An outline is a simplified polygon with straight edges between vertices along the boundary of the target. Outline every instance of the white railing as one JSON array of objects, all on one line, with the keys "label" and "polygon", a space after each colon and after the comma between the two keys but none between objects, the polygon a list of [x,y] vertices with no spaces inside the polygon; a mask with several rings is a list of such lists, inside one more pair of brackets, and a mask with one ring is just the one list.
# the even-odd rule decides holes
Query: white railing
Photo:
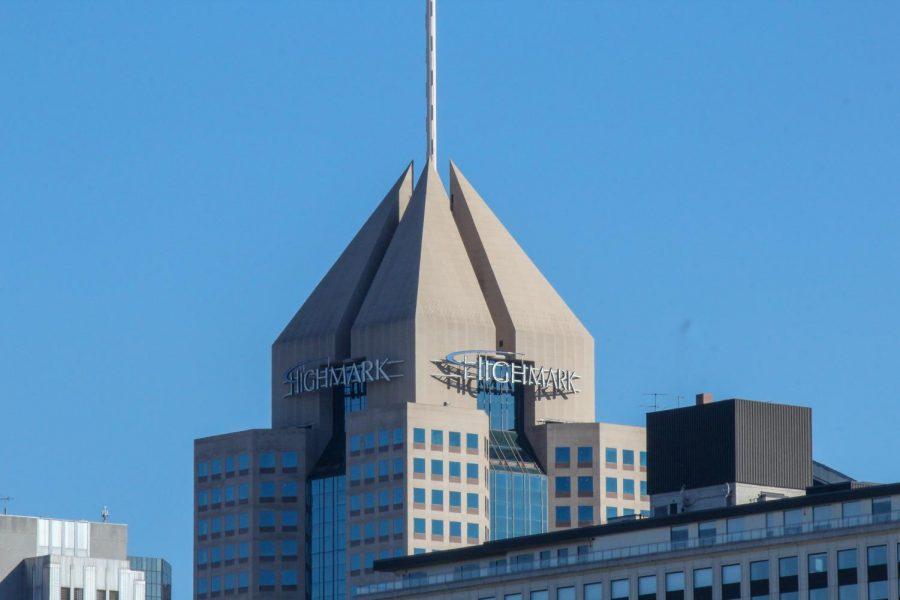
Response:
[{"label": "white railing", "polygon": [[793,525],[748,530],[680,541],[672,541],[623,547],[573,555],[485,567],[472,565],[464,565],[451,572],[427,575],[413,573],[396,580],[359,586],[352,591],[355,597],[421,587],[453,583],[475,579],[538,571],[579,564],[591,564],[620,559],[734,543],[785,537],[845,528],[900,521],[900,510],[892,512],[805,522]]}]

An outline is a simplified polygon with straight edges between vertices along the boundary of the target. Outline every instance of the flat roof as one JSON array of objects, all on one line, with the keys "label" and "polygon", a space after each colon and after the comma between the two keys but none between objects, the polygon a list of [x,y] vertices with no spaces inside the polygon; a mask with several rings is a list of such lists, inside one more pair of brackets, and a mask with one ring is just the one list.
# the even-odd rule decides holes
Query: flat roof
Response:
[{"label": "flat roof", "polygon": [[377,560],[372,567],[377,571],[387,572],[404,571],[436,565],[481,559],[518,550],[555,545],[572,541],[701,521],[764,513],[776,510],[781,510],[898,494],[900,494],[900,482],[888,484],[855,487],[838,484],[842,488],[832,491],[814,491],[802,496],[682,513],[673,515],[615,522],[606,524],[567,529],[544,533],[487,542],[483,544],[416,555]]}]

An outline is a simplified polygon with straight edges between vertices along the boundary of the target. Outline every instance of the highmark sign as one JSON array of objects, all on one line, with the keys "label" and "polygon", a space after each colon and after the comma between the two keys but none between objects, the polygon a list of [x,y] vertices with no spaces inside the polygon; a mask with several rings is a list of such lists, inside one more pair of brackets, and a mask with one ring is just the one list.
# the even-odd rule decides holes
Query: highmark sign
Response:
[{"label": "highmark sign", "polygon": [[535,366],[525,361],[523,354],[498,350],[464,350],[449,353],[443,361],[443,369],[447,375],[456,379],[462,389],[469,389],[471,383],[508,385],[517,384],[534,388],[539,395],[549,395],[579,393],[580,390],[575,387],[575,381],[581,377],[573,370]]},{"label": "highmark sign", "polygon": [[289,391],[283,396],[286,398],[327,388],[379,381],[390,381],[403,375],[390,372],[390,367],[404,361],[386,359],[366,360],[332,365],[328,358],[319,358],[306,361],[295,366],[286,372],[283,381],[284,385],[289,386]]}]

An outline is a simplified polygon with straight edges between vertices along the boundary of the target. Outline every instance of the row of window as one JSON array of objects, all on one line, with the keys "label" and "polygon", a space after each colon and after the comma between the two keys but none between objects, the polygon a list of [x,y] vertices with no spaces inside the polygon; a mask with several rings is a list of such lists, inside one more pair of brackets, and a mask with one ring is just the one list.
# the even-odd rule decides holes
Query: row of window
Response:
[{"label": "row of window", "polygon": [[[568,506],[555,506],[555,521],[556,527],[569,527],[573,525],[572,516],[572,507]],[[577,511],[577,524],[582,525],[594,524],[594,506],[590,505],[579,505],[575,508]],[[622,516],[630,516],[638,514],[633,508],[622,508],[620,514],[619,507],[610,505],[605,508],[605,515],[607,520]],[[639,513],[642,517],[649,517],[650,514],[648,510],[641,510]]]},{"label": "row of window", "polygon": [[352,455],[364,451],[374,451],[376,448],[376,436],[377,438],[377,448],[381,450],[386,450],[392,445],[395,447],[402,447],[404,442],[404,430],[401,428],[395,428],[391,430],[380,430],[376,432],[369,432],[361,434],[354,434],[349,437],[349,449]]},{"label": "row of window", "polygon": [[[422,540],[428,533],[427,521],[430,521],[430,532],[433,539],[442,539],[446,532],[452,538],[462,538],[463,525],[465,525],[466,538],[468,543],[477,543],[479,538],[479,524],[475,523],[464,523],[457,521],[446,521],[439,519],[413,518],[413,532],[415,537]],[[445,529],[445,522],[447,526]]]},{"label": "row of window", "polygon": [[[578,446],[576,450],[576,466],[582,468],[592,467],[594,463],[594,448],[590,446]],[[555,447],[555,467],[560,468],[567,468],[572,465],[571,456],[571,448],[566,446]],[[605,462],[607,467],[615,467],[619,465],[619,449],[607,447],[605,451]],[[633,469],[635,465],[635,450],[624,449],[621,451],[622,465],[624,469]],[[647,451],[639,451],[640,468],[647,469]]]},{"label": "row of window", "polygon": [[[445,495],[447,498],[450,509],[461,509],[462,503],[463,493],[459,491],[452,491],[445,493],[444,490],[436,489],[432,489],[430,493],[430,503],[432,509],[443,510]],[[479,508],[479,493],[470,492],[465,494],[467,512],[477,512]],[[428,493],[425,488],[413,488],[413,499],[414,505],[422,505],[417,508],[425,508]]]},{"label": "row of window", "polygon": [[[806,586],[809,600],[829,600],[829,589],[837,588],[837,597],[842,600],[860,598],[859,555],[864,553],[866,564],[866,600],[889,600],[887,560],[887,545],[868,546],[864,551],[853,548],[836,551],[835,563],[837,567],[836,578],[829,574],[828,553],[814,553],[806,556]],[[741,564],[724,565],[720,568],[719,591],[718,597],[724,600],[747,598],[751,600],[766,600],[777,595],[780,600],[799,600],[801,559],[797,556],[786,556],[773,561],[763,560],[750,562],[746,570]],[[662,590],[664,600],[683,600],[688,597],[698,600],[713,600],[714,572],[710,566],[688,572],[680,571],[665,573],[660,591],[656,575],[639,576],[634,580],[626,578],[609,581],[608,597],[612,600],[628,600],[636,583],[637,600],[657,600]],[[603,582],[594,582],[584,585],[582,599],[587,600],[602,600]],[[575,600],[575,590],[572,585],[556,588],[556,600]],[[512,571],[518,566],[530,566],[534,560],[533,553],[512,557]],[[530,591],[528,600],[546,600],[549,596],[549,589]],[[522,600],[521,592],[503,595],[503,600]],[[506,560],[491,565],[501,573],[507,571]],[[560,549],[560,558],[568,558],[568,549]],[[688,576],[690,580],[692,596],[686,595]],[[579,554],[588,553],[588,546],[579,547]],[[550,552],[541,552],[541,559],[550,559]],[[496,597],[484,597],[479,600],[496,600]]]},{"label": "row of window", "polygon": [[201,548],[197,550],[196,561],[198,569],[205,569],[208,565],[213,568],[218,568],[223,562],[227,567],[236,562],[244,563],[249,559],[250,551],[250,546],[249,542],[240,542],[233,544],[227,544],[223,546],[217,546],[206,548]]},{"label": "row of window", "polygon": [[[443,479],[445,470],[444,469],[445,460],[437,459],[432,459],[428,460],[420,457],[413,457],[413,475],[423,477],[427,475],[426,466],[430,465],[430,474],[432,479]],[[465,470],[467,483],[478,483],[479,477],[479,465],[476,463],[465,463],[466,467]],[[462,463],[458,461],[447,461],[449,476],[451,480],[456,479],[461,481],[462,469]]]},{"label": "row of window", "polygon": [[[198,510],[202,512],[208,509],[219,509],[223,504],[224,499],[224,506],[232,506],[236,504],[246,504],[249,500],[249,484],[243,483],[234,486],[225,486],[221,488],[213,488],[206,490],[202,490],[197,493],[197,502]],[[276,491],[280,492],[279,497],[282,502],[298,502],[299,484],[291,481],[283,482],[279,485],[274,482],[261,482],[258,487],[258,498],[260,502],[274,502],[276,498]]]},{"label": "row of window", "polygon": [[404,521],[403,517],[396,517],[391,519],[381,519],[376,522],[374,520],[363,523],[352,523],[349,528],[349,540],[351,546],[361,544],[359,543],[369,544],[374,542],[377,537],[381,542],[393,536],[396,540],[402,538],[404,531]]},{"label": "row of window", "polygon": [[[442,449],[444,444],[444,431],[440,429],[432,429],[430,437],[431,445],[431,449],[436,450]],[[448,445],[451,451],[461,449],[463,432],[449,431],[447,437]],[[479,448],[479,435],[474,433],[465,433],[465,446],[467,451],[472,451],[477,452]],[[423,428],[413,428],[413,442],[417,448],[423,448],[426,443],[426,430]]]},{"label": "row of window", "polygon": [[[209,535],[214,538],[218,537],[223,532],[227,535],[233,535],[236,529],[240,534],[249,530],[249,513],[238,513],[197,520],[197,530],[198,538],[202,540]],[[298,528],[299,516],[296,510],[275,511],[271,510],[261,510],[259,514],[259,522],[258,527],[260,532],[273,532],[276,528],[277,517],[280,513],[281,532],[296,532]]]},{"label": "row of window", "polygon": [[[221,458],[216,458],[197,462],[197,476],[199,481],[204,481],[208,478],[215,480],[225,477],[232,477],[236,474],[244,475],[250,472],[250,454],[240,454],[236,456],[231,455]],[[264,452],[259,454],[259,472],[264,473],[274,473],[277,468],[278,458],[280,454],[281,471],[285,473],[296,473],[298,469],[298,455],[295,451],[277,453],[273,452]]]},{"label": "row of window", "polygon": [[387,548],[383,548],[376,554],[375,552],[351,553],[349,557],[350,563],[350,569],[351,573],[358,572],[362,570],[372,570],[374,561],[377,559],[381,560],[393,557],[405,556],[405,551],[401,546],[393,549]]},{"label": "row of window", "polygon": [[350,511],[350,517],[356,516],[362,511],[369,513],[374,512],[376,505],[381,512],[388,510],[391,504],[396,508],[402,508],[404,501],[405,488],[401,487],[395,487],[391,488],[383,488],[376,491],[369,491],[358,494],[351,494],[349,497]]},{"label": "row of window", "polygon": [[388,479],[392,476],[396,479],[402,478],[404,472],[405,462],[404,457],[396,457],[390,460],[388,459],[382,459],[373,462],[359,463],[354,463],[349,466],[349,477],[351,485],[357,485],[361,482],[370,483],[376,480],[376,475],[379,480],[384,481]]},{"label": "row of window", "polygon": [[[572,492],[572,477],[566,476],[556,476],[554,479],[555,497],[569,497]],[[590,476],[579,476],[575,478],[577,483],[577,492],[579,496],[594,496],[594,477]],[[627,498],[628,496],[635,497],[635,487],[636,479],[621,479],[622,485],[621,487],[623,496]],[[606,494],[614,496],[618,495],[619,485],[619,480],[614,477],[605,477],[605,486]],[[638,480],[638,488],[641,497],[647,497],[647,482],[644,480]]]},{"label": "row of window", "polygon": [[[215,596],[221,593],[245,592],[249,590],[249,572],[239,572],[237,573],[229,573],[222,576],[202,577],[197,578],[195,586],[196,593],[198,598],[205,598],[209,594]],[[280,584],[280,590],[285,591],[296,591],[298,587],[299,575],[297,569],[281,570],[279,574],[271,570],[259,570],[258,589],[261,592],[277,590],[276,578]]]}]

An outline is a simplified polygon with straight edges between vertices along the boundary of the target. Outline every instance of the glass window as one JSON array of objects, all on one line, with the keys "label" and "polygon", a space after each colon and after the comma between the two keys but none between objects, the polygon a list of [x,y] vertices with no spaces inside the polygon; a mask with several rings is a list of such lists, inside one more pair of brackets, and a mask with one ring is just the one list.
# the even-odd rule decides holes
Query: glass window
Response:
[{"label": "glass window", "polygon": [[477,523],[467,523],[467,537],[471,540],[478,540],[479,536],[479,527]]},{"label": "glass window", "polygon": [[449,476],[452,478],[461,478],[461,463],[458,461],[449,461]]},{"label": "glass window", "polygon": [[693,580],[694,600],[712,600],[712,586],[713,580],[711,568],[702,568],[693,570]]},{"label": "glass window", "polygon": [[210,471],[212,476],[216,476],[222,473],[222,459],[213,459],[211,462],[211,467]]},{"label": "glass window", "polygon": [[555,511],[556,527],[566,527],[570,526],[571,522],[571,510],[569,506],[555,506]]},{"label": "glass window", "polygon": [[866,501],[860,500],[847,502],[842,503],[842,518],[847,519],[847,518],[860,517],[865,511],[866,505]]},{"label": "glass window", "polygon": [[504,596],[504,600],[522,600],[522,594],[520,593],[512,593],[510,594],[505,594]]},{"label": "glass window", "polygon": [[627,496],[634,496],[635,487],[634,486],[634,480],[630,479],[622,479],[623,487],[623,494]]},{"label": "glass window", "polygon": [[479,501],[479,497],[477,493],[466,493],[467,501],[467,509],[478,509]]},{"label": "glass window", "polygon": [[887,554],[887,547],[883,545],[867,547],[868,600],[888,600]]},{"label": "glass window", "polygon": [[837,552],[838,582],[838,596],[839,600],[859,600],[858,586],[857,551],[854,547],[853,549],[841,550]]},{"label": "glass window", "polygon": [[578,494],[581,496],[593,496],[593,477],[589,476],[579,476],[577,480],[578,482]]},{"label": "glass window", "polygon": [[638,580],[638,600],[656,600],[657,583],[656,576],[654,575],[639,577]]},{"label": "glass window", "polygon": [[579,525],[584,524],[589,524],[593,522],[593,506],[589,505],[578,505],[578,515]]},{"label": "glass window", "polygon": [[362,447],[362,435],[356,434],[350,436],[349,441],[349,447],[351,452],[357,452],[361,451]]},{"label": "glass window", "polygon": [[698,537],[700,541],[700,544],[708,544],[713,542],[717,534],[716,524],[713,520],[708,522],[700,523],[698,526]]},{"label": "glass window", "polygon": [[404,436],[403,429],[401,428],[395,428],[393,431],[393,441],[394,445],[402,445]]},{"label": "glass window", "polygon": [[575,588],[571,586],[567,587],[557,588],[557,600],[575,600]]},{"label": "glass window", "polygon": [[364,463],[363,467],[364,479],[370,480],[375,478],[375,462],[369,462]]},{"label": "glass window", "polygon": [[891,498],[877,498],[872,500],[872,508],[873,520],[876,522],[883,522],[890,520],[892,509],[891,502]]},{"label": "glass window", "polygon": [[726,565],[722,567],[722,600],[739,600],[741,596],[741,567],[738,563],[733,565]]},{"label": "glass window", "polygon": [[269,500],[274,499],[275,493],[275,482],[260,482],[260,498]]},{"label": "glass window", "polygon": [[292,527],[296,528],[298,524],[298,511],[282,511],[281,515],[282,519],[282,528],[284,529]]},{"label": "glass window", "polygon": [[618,460],[617,455],[617,448],[606,448],[605,455],[605,460],[607,464],[611,464],[613,465],[617,464]]},{"label": "glass window", "polygon": [[687,547],[687,543],[689,538],[689,526],[674,526],[670,528],[670,539],[673,549],[679,549]]},{"label": "glass window", "polygon": [[283,452],[282,455],[282,466],[283,470],[295,470],[298,466],[298,456],[296,452]]},{"label": "glass window", "polygon": [[201,461],[197,463],[197,474],[198,478],[203,478],[208,476],[208,463],[205,461]]},{"label": "glass window", "polygon": [[443,430],[433,429],[431,437],[431,444],[437,446],[443,446]]},{"label": "glass window", "polygon": [[647,452],[645,451],[640,451],[639,456],[640,463],[640,467],[646,469],[647,465]]},{"label": "glass window", "polygon": [[640,493],[641,497],[645,497],[648,495],[647,490],[647,481],[645,480],[641,480],[640,483]]},{"label": "glass window", "polygon": [[375,432],[365,432],[363,440],[364,449],[371,450],[375,448]]},{"label": "glass window", "polygon": [[602,600],[602,583],[598,582],[593,583],[589,583],[584,585],[583,592],[583,600]]},{"label": "glass window", "polygon": [[443,476],[443,461],[439,459],[431,459],[431,471],[432,475]]},{"label": "glass window", "polygon": [[443,506],[443,502],[444,492],[438,489],[433,489],[431,495],[431,501],[432,505]]},{"label": "glass window", "polygon": [[606,517],[608,520],[614,518],[618,516],[618,511],[616,506],[612,505],[608,505],[606,508]]},{"label": "glass window", "polygon": [[390,472],[388,459],[380,459],[378,462],[378,474],[379,478],[384,477],[388,477]]},{"label": "glass window", "polygon": [[449,491],[449,503],[451,507],[461,507],[461,492],[457,491]]},{"label": "glass window", "polygon": [[831,505],[813,506],[813,528],[817,530],[830,528],[831,524],[830,521],[833,517]]},{"label": "glass window", "polygon": [[401,505],[403,502],[403,494],[404,490],[401,486],[392,488],[393,492],[393,503],[396,505]]},{"label": "glass window", "polygon": [[260,455],[259,464],[261,469],[274,469],[276,465],[276,460],[274,452],[266,452],[261,454]]},{"label": "glass window", "polygon": [[570,464],[570,447],[555,447],[555,460],[556,464]]},{"label": "glass window", "polygon": [[438,519],[432,519],[432,535],[439,536],[443,536],[444,530],[443,521]]},{"label": "glass window", "polygon": [[425,518],[414,518],[414,533],[424,535],[425,533]]},{"label": "glass window", "polygon": [[297,482],[282,482],[281,490],[281,494],[283,499],[289,499],[291,498],[296,499],[298,495],[298,486]]},{"label": "glass window", "polygon": [[672,573],[667,573],[665,577],[665,600],[684,600],[685,581],[684,572],[674,572]]},{"label": "glass window", "polygon": [[383,448],[389,446],[391,442],[391,430],[378,430],[378,447]]},{"label": "glass window", "polygon": [[592,465],[593,461],[593,448],[589,446],[581,446],[577,448],[577,458],[579,466],[588,466]]},{"label": "glass window", "polygon": [[617,483],[617,479],[613,477],[607,477],[605,481],[606,481],[606,494],[616,494],[618,488]]},{"label": "glass window", "polygon": [[461,436],[460,432],[449,431],[449,446],[452,448],[457,448],[461,447]]},{"label": "glass window", "polygon": [[250,467],[250,460],[248,454],[241,454],[238,458],[238,468],[242,471],[248,470]]},{"label": "glass window", "polygon": [[567,476],[558,476],[554,479],[556,494],[558,496],[562,495],[566,496],[570,495],[571,491],[571,478]]},{"label": "glass window", "polygon": [[799,568],[798,557],[794,556],[792,557],[786,557],[779,559],[779,597],[783,600],[797,600],[799,597],[798,593],[799,587]]},{"label": "glass window", "polygon": [[413,499],[414,503],[419,504],[424,504],[426,500],[425,501],[426,495],[426,490],[423,488],[413,488],[414,495]]},{"label": "glass window", "polygon": [[413,440],[415,444],[425,444],[425,428],[414,428],[413,433]]},{"label": "glass window", "polygon": [[621,579],[617,580],[613,580],[610,585],[611,593],[611,600],[627,600],[630,595],[630,587],[628,579]]},{"label": "glass window", "polygon": [[449,521],[449,535],[452,537],[462,537],[462,531],[461,522],[457,521]]},{"label": "glass window", "polygon": [[467,463],[466,467],[467,475],[466,473],[467,480],[473,480],[477,482],[479,475],[479,468],[478,464],[474,463]]},{"label": "glass window", "polygon": [[425,474],[425,458],[413,458],[414,474]]},{"label": "glass window", "polygon": [[768,600],[770,591],[769,588],[769,563],[767,560],[750,562],[750,594],[751,600]]},{"label": "glass window", "polygon": [[467,449],[473,450],[477,450],[479,446],[478,441],[478,435],[473,433],[467,433],[466,436],[467,443],[466,444]]},{"label": "glass window", "polygon": [[622,449],[622,462],[624,466],[629,466],[634,467],[634,451],[632,450]]}]

